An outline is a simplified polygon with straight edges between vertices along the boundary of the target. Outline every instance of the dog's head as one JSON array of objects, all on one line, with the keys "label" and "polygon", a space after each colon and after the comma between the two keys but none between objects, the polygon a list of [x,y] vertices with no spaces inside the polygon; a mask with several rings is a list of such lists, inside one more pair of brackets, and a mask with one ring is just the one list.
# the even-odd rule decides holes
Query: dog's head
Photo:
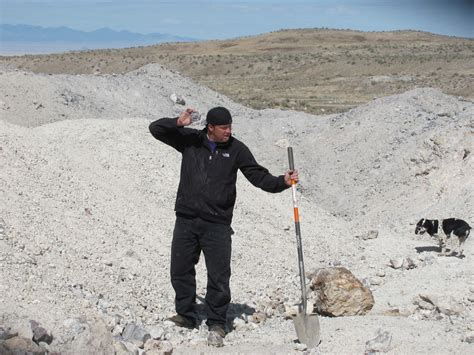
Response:
[{"label": "dog's head", "polygon": [[427,224],[426,226],[427,220],[423,218],[416,224],[415,233],[416,234],[424,234],[427,230]]}]

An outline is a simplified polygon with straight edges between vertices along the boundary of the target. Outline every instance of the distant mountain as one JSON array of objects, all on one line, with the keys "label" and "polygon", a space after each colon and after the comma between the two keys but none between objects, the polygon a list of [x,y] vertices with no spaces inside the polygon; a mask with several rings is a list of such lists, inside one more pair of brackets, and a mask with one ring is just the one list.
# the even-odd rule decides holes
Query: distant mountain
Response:
[{"label": "distant mountain", "polygon": [[114,42],[127,43],[131,45],[139,45],[168,42],[183,42],[198,41],[193,38],[176,36],[168,34],[157,33],[143,34],[126,31],[117,31],[107,28],[103,28],[89,32],[85,31],[76,30],[66,27],[47,27],[24,25],[20,25],[0,24],[0,42],[57,42],[80,43],[84,45],[98,43],[109,43],[113,44]]},{"label": "distant mountain", "polygon": [[76,30],[66,27],[45,27],[25,25],[20,25],[0,24],[0,55],[44,54],[71,51],[95,49],[135,47],[144,46],[168,42],[193,42],[198,40],[190,37],[183,37],[159,33],[143,34],[126,31],[117,31],[107,28],[102,28],[91,32]]}]

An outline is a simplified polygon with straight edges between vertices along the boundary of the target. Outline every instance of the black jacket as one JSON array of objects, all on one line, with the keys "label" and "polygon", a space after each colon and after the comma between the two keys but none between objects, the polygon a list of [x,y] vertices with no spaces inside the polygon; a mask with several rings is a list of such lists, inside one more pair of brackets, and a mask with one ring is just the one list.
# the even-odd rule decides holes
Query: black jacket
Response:
[{"label": "black jacket", "polygon": [[231,136],[227,143],[218,143],[213,154],[208,142],[206,129],[200,130],[177,126],[177,118],[163,118],[151,123],[149,127],[151,134],[157,139],[171,146],[182,153],[182,158],[180,178],[175,207],[176,213],[192,217],[199,217],[208,221],[231,225],[233,210],[236,198],[236,190],[237,170],[240,169],[246,178],[254,185],[268,192],[280,192],[288,188],[284,181],[284,175],[276,177],[270,174],[267,169],[259,165],[246,145]]}]

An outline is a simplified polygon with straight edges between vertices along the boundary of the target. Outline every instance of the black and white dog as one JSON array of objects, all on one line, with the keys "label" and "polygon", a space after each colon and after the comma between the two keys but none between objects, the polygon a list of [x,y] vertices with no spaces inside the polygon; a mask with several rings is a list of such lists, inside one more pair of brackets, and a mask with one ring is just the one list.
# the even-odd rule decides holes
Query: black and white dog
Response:
[{"label": "black and white dog", "polygon": [[450,219],[438,220],[421,219],[416,225],[415,234],[424,234],[426,231],[430,236],[439,238],[439,245],[441,249],[441,254],[446,255],[446,247],[447,239],[451,237],[456,236],[458,239],[459,245],[451,252],[451,256],[456,249],[459,253],[458,256],[461,257],[463,253],[463,249],[462,248],[463,244],[469,236],[471,228],[467,222],[461,219],[449,218]]}]

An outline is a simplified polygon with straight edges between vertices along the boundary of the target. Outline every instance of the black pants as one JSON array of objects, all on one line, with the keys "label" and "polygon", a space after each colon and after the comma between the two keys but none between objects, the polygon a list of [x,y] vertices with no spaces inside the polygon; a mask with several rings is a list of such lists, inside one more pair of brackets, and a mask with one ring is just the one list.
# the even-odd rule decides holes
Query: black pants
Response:
[{"label": "black pants", "polygon": [[207,319],[207,325],[225,325],[227,312],[231,297],[229,284],[231,273],[231,236],[233,232],[231,226],[205,221],[199,218],[186,218],[178,216],[174,227],[171,255],[171,282],[176,294],[175,301],[176,313],[189,318],[196,318],[194,307],[196,295],[195,265],[198,261],[202,249],[204,255],[207,271],[207,290],[205,300]]}]

